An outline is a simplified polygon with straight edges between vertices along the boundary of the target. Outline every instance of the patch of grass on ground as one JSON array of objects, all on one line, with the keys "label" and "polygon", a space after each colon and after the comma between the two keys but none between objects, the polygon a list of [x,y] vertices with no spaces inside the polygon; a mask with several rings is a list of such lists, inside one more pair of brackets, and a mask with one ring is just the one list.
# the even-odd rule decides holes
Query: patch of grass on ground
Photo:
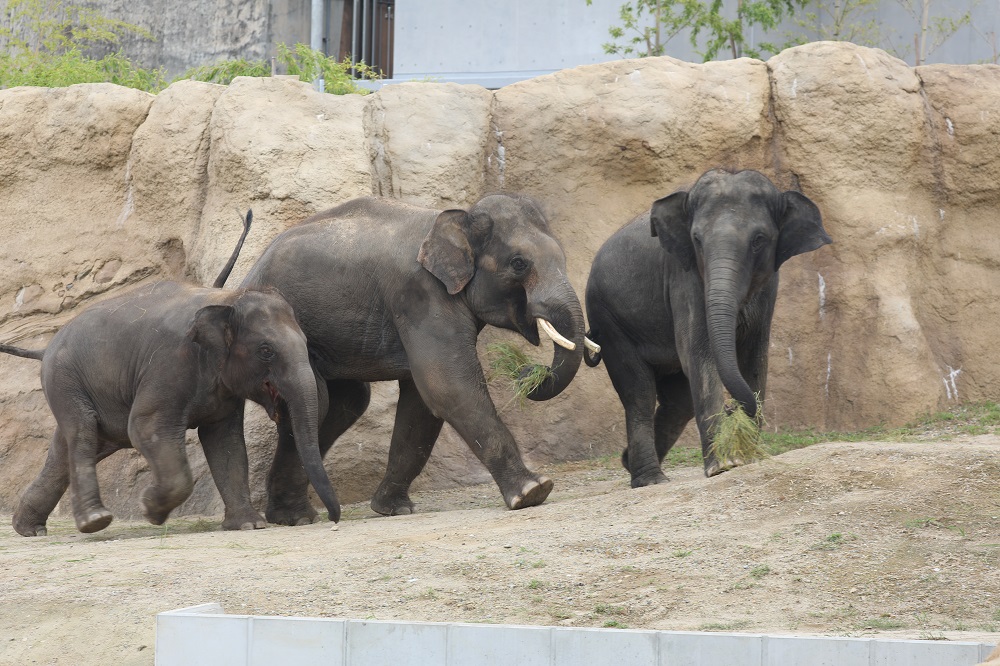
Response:
[{"label": "patch of grass on ground", "polygon": [[[906,425],[899,427],[880,425],[854,431],[822,431],[814,429],[790,429],[774,432],[762,431],[763,449],[772,456],[824,442],[855,442],[868,441],[903,442],[936,439],[947,440],[958,435],[1000,434],[1000,403],[984,402],[957,406],[949,411],[941,411],[927,414]],[[666,456],[661,467],[665,469],[700,466],[703,460],[700,449],[692,447],[674,447]]]},{"label": "patch of grass on ground", "polygon": [[749,620],[733,620],[735,621],[726,622],[708,623],[700,625],[697,629],[699,631],[718,631],[725,632],[739,630],[747,627],[751,624]]}]

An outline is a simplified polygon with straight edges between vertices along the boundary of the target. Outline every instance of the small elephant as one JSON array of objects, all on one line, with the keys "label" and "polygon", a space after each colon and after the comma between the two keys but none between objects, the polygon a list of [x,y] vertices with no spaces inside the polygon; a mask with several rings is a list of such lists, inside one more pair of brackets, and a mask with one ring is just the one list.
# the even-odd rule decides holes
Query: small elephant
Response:
[{"label": "small elephant", "polygon": [[[250,500],[243,422],[245,398],[258,403],[275,419],[279,401],[287,411],[307,476],[336,522],[341,509],[319,454],[317,385],[309,363],[306,341],[290,305],[275,293],[195,287],[171,282],[159,282],[90,306],[60,329],[44,351],[31,351],[0,344],[1,352],[42,360],[41,384],[57,424],[43,469],[20,498],[13,517],[13,528],[23,536],[45,536],[47,518],[69,486],[76,527],[85,534],[106,528],[114,517],[101,501],[95,464],[121,448],[135,447],[150,465],[154,481],[141,495],[145,517],[158,525],[193,491],[193,479],[185,451],[185,430],[196,427],[212,474],[225,506],[224,529],[252,529],[266,526]],[[215,284],[223,285],[244,238]],[[249,229],[249,214],[243,236]]]},{"label": "small elephant", "polygon": [[[386,472],[370,503],[373,510],[384,515],[407,514],[415,510],[408,489],[427,461],[445,420],[452,425],[490,472],[511,510],[543,503],[553,485],[550,479],[527,470],[511,433],[498,416],[476,350],[477,335],[487,324],[516,331],[535,346],[539,344],[539,327],[557,340],[550,377],[527,397],[544,401],[565,390],[580,366],[584,333],[582,306],[567,279],[565,256],[537,203],[527,197],[507,194],[486,196],[468,210],[434,210],[371,197],[354,200],[314,216],[278,236],[247,275],[243,287],[278,289],[298,314],[318,377],[328,390],[329,408],[320,425],[320,449],[325,453],[369,406],[369,381],[398,380],[399,395]],[[286,525],[309,519],[311,514],[290,433],[279,433],[279,444],[268,480],[267,520]]]},{"label": "small elephant", "polygon": [[586,309],[591,329],[587,335],[602,346],[601,354],[586,357],[587,365],[596,366],[602,358],[626,412],[627,446],[621,458],[635,488],[667,481],[660,464],[693,416],[699,428],[706,477],[724,471],[711,449],[714,418],[724,410],[724,388],[740,403],[748,415],[755,416],[765,391],[770,328],[778,286],[778,268],[788,259],[831,242],[822,225],[819,209],[799,191],[780,192],[766,176],[751,170],[733,172],[716,169],[704,173],[689,191],[679,191],[656,201],[650,210],[615,233],[596,254],[586,289]]}]

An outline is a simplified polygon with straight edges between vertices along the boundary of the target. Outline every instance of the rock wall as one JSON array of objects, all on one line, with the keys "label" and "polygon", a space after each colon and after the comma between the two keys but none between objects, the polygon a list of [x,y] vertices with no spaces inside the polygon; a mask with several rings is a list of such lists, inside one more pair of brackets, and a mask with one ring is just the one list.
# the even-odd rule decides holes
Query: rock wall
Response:
[{"label": "rock wall", "polygon": [[[592,256],[612,232],[661,197],[715,166],[759,168],[784,188],[798,187],[818,204],[834,244],[785,263],[773,333],[766,414],[771,428],[849,429],[905,421],[956,402],[996,399],[1000,372],[990,327],[1000,319],[1000,240],[991,234],[1000,206],[1000,66],[927,66],[914,69],[878,50],[840,43],[815,43],[783,52],[766,62],[745,59],[696,65],[666,58],[620,61],[569,70],[491,91],[474,86],[427,83],[396,84],[370,96],[328,96],[290,79],[239,79],[227,87],[181,81],[157,96],[104,84],[55,89],[22,88],[0,91],[0,224],[6,233],[0,248],[0,341],[43,348],[53,332],[86,304],[146,280],[177,277],[205,284],[213,280],[240,231],[239,215],[252,206],[256,224],[230,283],[235,285],[274,235],[310,214],[359,195],[378,194],[436,207],[467,206],[489,191],[525,191],[541,200],[567,253],[571,281],[582,296]],[[516,407],[501,388],[493,393],[530,464],[617,453],[624,444],[624,414],[603,368],[581,370],[572,386],[555,400]],[[8,512],[43,460],[53,423],[39,386],[37,362],[0,356],[0,510]],[[393,417],[395,386],[377,385],[371,409],[340,441],[327,461],[344,502],[367,498],[382,475]],[[137,498],[149,469],[134,452],[121,452],[100,465],[105,500],[119,517],[138,517]],[[447,427],[417,487],[484,481],[490,478],[461,440]],[[248,425],[254,494],[259,501],[273,443],[272,427],[254,407]],[[195,441],[188,448],[197,476],[196,492],[181,511],[218,514],[222,507]],[[505,332],[488,330],[480,341],[518,338]],[[547,361],[550,349],[530,350]]]}]

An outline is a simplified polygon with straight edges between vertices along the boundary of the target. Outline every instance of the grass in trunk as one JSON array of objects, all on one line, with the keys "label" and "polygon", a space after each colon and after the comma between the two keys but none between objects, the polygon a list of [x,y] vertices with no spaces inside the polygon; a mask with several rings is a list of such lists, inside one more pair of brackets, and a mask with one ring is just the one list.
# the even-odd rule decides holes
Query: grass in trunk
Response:
[{"label": "grass in trunk", "polygon": [[727,400],[723,412],[717,415],[713,431],[712,451],[719,463],[724,465],[726,461],[738,461],[747,463],[767,458],[769,454],[764,444],[761,429],[763,425],[763,413],[759,395],[756,396],[758,417],[754,419],[747,414],[740,403],[734,399]]},{"label": "grass in trunk", "polygon": [[522,407],[528,395],[552,376],[551,370],[546,366],[535,363],[521,350],[508,343],[493,343],[487,346],[487,354],[489,362],[488,382],[502,380],[514,394],[514,400]]}]

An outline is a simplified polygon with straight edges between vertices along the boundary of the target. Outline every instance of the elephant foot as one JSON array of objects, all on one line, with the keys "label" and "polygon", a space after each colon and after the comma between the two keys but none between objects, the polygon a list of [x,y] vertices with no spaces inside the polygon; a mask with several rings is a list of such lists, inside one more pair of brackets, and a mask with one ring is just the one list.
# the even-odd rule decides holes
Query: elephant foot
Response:
[{"label": "elephant foot", "polygon": [[410,515],[415,513],[415,506],[405,491],[400,495],[392,496],[382,492],[380,487],[373,497],[370,504],[372,510],[382,515],[390,516],[399,515]]},{"label": "elephant foot", "polygon": [[304,499],[292,505],[270,501],[265,511],[266,522],[279,525],[296,526],[308,525],[321,520],[316,510]]},{"label": "elephant foot", "polygon": [[705,476],[710,478],[717,475],[745,464],[745,462],[741,459],[727,459],[721,463],[714,459],[705,462],[704,470]]},{"label": "elephant foot", "polygon": [[13,517],[12,524],[15,531],[22,536],[28,537],[39,536],[47,536],[46,522],[44,519],[40,521],[34,518],[27,518],[16,512]]},{"label": "elephant foot", "polygon": [[659,468],[654,472],[631,478],[631,486],[633,489],[653,485],[664,484],[669,482],[668,478]]},{"label": "elephant foot", "polygon": [[525,483],[515,495],[508,497],[505,493],[505,501],[508,507],[512,510],[516,510],[539,505],[544,502],[550,493],[554,485],[552,480],[544,476],[540,476]]},{"label": "elephant foot", "polygon": [[250,509],[240,512],[227,513],[222,525],[224,530],[247,530],[262,529],[266,527],[266,520],[255,511]]},{"label": "elephant foot", "polygon": [[93,533],[104,529],[112,522],[113,516],[110,511],[103,507],[98,507],[75,515],[75,521],[78,530],[83,533]]}]

